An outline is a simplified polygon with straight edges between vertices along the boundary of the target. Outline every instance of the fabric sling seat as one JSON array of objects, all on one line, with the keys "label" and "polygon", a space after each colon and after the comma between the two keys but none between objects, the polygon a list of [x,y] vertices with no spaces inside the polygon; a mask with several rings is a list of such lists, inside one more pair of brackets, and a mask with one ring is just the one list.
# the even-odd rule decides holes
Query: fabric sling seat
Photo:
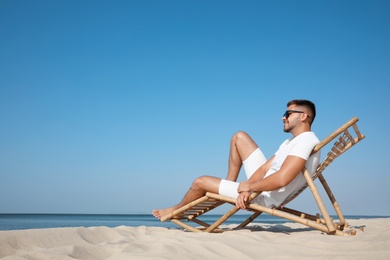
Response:
[{"label": "fabric sling seat", "polygon": [[[322,160],[313,176],[304,168],[302,172],[306,180],[307,184],[277,207],[271,208],[265,207],[251,202],[259,193],[252,193],[246,210],[253,213],[234,229],[244,228],[261,214],[265,213],[299,223],[326,233],[339,235],[350,234],[354,235],[356,231],[348,228],[348,224],[330,188],[323,175],[324,170],[338,157],[366,137],[359,130],[357,125],[358,119],[356,116],[351,119],[331,134],[313,148],[312,154],[316,153],[330,143],[334,141],[333,146],[327,154],[324,160]],[[191,202],[169,214],[161,218],[162,222],[169,220],[183,228],[189,231],[198,232],[222,232],[227,230],[218,227],[239,210],[235,205],[235,199],[208,192],[205,196]],[[320,212],[315,215],[308,214],[296,209],[287,208],[286,205],[302,193],[308,186],[318,207]],[[212,223],[208,223],[198,218],[224,204],[233,204],[232,208],[217,220]],[[317,178],[325,191],[338,218],[337,221],[331,218],[317,187],[315,183]],[[189,224],[190,221],[200,226],[196,227]]]}]

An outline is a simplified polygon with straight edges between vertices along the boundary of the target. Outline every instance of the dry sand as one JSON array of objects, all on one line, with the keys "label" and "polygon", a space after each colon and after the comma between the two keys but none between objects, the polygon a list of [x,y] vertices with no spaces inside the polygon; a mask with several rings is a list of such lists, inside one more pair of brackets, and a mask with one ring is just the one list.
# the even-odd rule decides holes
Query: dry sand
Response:
[{"label": "dry sand", "polygon": [[[239,230],[217,234],[195,233],[186,232],[176,229],[170,229],[158,227],[133,227],[121,226],[114,228],[101,227],[85,228],[65,228],[0,231],[0,258],[5,259],[149,259],[253,259],[385,259],[390,259],[390,218],[379,218],[377,219],[362,219],[349,221],[350,225],[359,230],[355,236],[331,236],[295,223],[251,225],[249,229]],[[364,232],[358,229],[364,226]]]}]

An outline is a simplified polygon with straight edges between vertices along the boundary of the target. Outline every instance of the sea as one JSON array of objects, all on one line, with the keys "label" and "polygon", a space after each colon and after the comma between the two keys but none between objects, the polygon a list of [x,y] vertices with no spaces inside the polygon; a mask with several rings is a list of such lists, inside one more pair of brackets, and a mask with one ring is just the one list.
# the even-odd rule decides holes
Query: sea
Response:
[{"label": "sea", "polygon": [[[93,227],[100,226],[111,227],[126,226],[137,227],[141,226],[175,228],[179,228],[177,225],[169,221],[163,222],[155,218],[150,214],[0,214],[0,230],[18,230],[33,229],[54,228],[77,227]],[[269,215],[263,214],[256,219],[251,223],[264,224],[275,224],[288,222],[290,221]],[[238,224],[245,220],[250,215],[244,214],[236,214],[229,218],[224,224]],[[346,219],[377,218],[387,218],[390,216],[357,216],[345,216]],[[214,221],[222,215],[208,215],[203,218],[204,221]]]}]

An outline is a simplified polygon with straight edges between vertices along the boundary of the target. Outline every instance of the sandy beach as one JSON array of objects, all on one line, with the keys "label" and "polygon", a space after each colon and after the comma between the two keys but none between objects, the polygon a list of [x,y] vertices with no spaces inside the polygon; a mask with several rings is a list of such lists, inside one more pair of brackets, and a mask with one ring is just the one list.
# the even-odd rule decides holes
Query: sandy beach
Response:
[{"label": "sandy beach", "polygon": [[[185,232],[181,230],[158,227],[133,227],[121,226],[113,228],[101,227],[83,228],[85,227],[0,231],[0,258],[5,259],[259,259],[263,258],[276,259],[390,259],[390,218],[379,218],[375,219],[361,219],[349,221],[350,226],[356,228],[358,233],[354,236],[331,236],[295,223],[251,225],[246,229],[216,234],[196,233]],[[364,228],[363,232],[358,228]]]}]

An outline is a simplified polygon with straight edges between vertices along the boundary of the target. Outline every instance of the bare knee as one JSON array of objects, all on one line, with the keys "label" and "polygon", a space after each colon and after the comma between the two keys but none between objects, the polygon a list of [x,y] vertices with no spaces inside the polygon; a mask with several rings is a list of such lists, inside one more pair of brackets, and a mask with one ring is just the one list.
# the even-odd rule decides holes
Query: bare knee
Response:
[{"label": "bare knee", "polygon": [[220,178],[211,176],[202,176],[196,179],[195,179],[191,187],[191,189],[201,193],[211,192],[216,193],[218,193],[219,187],[221,180]]},{"label": "bare knee", "polygon": [[244,138],[248,138],[249,136],[246,132],[242,131],[240,131],[236,132],[233,136],[233,138],[240,139]]},{"label": "bare knee", "polygon": [[238,153],[241,159],[241,161],[245,160],[254,150],[258,148],[257,144],[253,141],[253,140],[246,132],[240,131],[233,135],[231,143],[231,149],[234,148]]},{"label": "bare knee", "polygon": [[203,191],[206,181],[207,183],[207,176],[203,176],[196,178],[192,184],[191,187],[193,189],[202,189]]},{"label": "bare knee", "polygon": [[242,131],[239,131],[235,133],[232,138],[232,142],[235,143],[235,144],[245,142],[243,143],[250,141],[248,140],[252,140],[251,138],[246,132]]}]

